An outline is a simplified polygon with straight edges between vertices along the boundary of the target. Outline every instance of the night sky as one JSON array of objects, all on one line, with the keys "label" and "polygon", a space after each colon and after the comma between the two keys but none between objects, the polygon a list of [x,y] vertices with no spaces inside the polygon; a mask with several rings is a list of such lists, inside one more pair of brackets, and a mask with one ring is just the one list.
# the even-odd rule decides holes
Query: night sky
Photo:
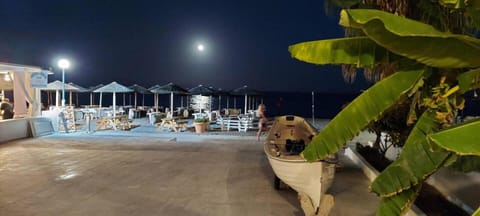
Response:
[{"label": "night sky", "polygon": [[[51,67],[56,74],[49,77],[49,81],[61,80],[61,74],[56,62],[61,56],[71,60],[72,66],[66,73],[66,82],[73,82],[86,87],[114,81],[127,85],[138,84],[148,87],[158,84],[162,85],[172,81],[188,89],[201,84],[229,90],[246,85],[263,91],[318,92],[357,92],[368,85],[360,74],[354,84],[346,84],[343,80],[339,66],[317,66],[298,61],[290,57],[288,46],[299,42],[338,37],[343,36],[343,30],[338,24],[338,15],[326,16],[322,0],[282,1],[203,1],[91,0],[30,0],[0,0],[0,61],[46,67]],[[205,51],[200,53],[196,49],[197,43],[204,43]]]}]

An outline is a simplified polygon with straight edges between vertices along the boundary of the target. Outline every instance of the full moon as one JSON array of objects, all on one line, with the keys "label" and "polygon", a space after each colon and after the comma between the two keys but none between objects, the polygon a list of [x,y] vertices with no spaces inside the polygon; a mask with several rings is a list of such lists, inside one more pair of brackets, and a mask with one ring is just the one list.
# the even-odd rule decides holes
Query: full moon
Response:
[{"label": "full moon", "polygon": [[197,50],[202,52],[203,50],[204,52],[204,45],[203,44],[199,44],[197,47]]}]

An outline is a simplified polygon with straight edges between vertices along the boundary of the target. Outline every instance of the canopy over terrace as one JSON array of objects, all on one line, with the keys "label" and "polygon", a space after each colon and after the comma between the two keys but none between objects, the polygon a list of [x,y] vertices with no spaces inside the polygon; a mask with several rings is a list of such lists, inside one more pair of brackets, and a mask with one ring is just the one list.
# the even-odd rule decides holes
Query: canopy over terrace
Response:
[{"label": "canopy over terrace", "polygon": [[[30,81],[32,73],[45,72],[52,75],[52,72],[48,70],[42,70],[41,67],[0,62],[0,76],[3,80],[0,84],[0,89],[9,90],[13,90],[13,95],[14,109],[15,117],[36,116],[40,115],[41,109],[41,97],[40,90],[32,87]],[[10,78],[11,81],[4,80],[6,77]],[[30,105],[28,109],[26,103],[27,101]]]},{"label": "canopy over terrace", "polygon": [[173,115],[173,94],[188,94],[188,91],[181,87],[171,82],[167,84],[150,90],[152,92],[158,94],[170,94],[170,111]]}]

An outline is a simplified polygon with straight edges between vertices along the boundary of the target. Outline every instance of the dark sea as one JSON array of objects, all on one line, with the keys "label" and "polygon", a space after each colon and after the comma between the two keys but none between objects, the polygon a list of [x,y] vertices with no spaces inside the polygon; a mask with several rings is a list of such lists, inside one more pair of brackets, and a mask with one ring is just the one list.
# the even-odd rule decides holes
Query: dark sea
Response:
[{"label": "dark sea", "polygon": [[[249,104],[251,104],[247,109],[255,110],[259,103],[263,102],[267,108],[266,114],[270,117],[281,115],[296,115],[309,118],[324,118],[331,119],[340,111],[343,106],[351,101],[361,93],[330,93],[314,92],[312,98],[312,92],[264,92],[264,96],[257,96],[252,99],[249,96]],[[244,110],[244,106],[245,96],[221,96],[221,99],[217,96],[212,96],[212,110],[217,110],[219,106],[222,108],[238,108]],[[476,116],[480,115],[480,98],[474,97],[473,93],[467,93],[466,98],[466,108],[458,114],[462,116]],[[186,106],[187,102],[187,96],[174,95],[174,107]],[[79,105],[90,105],[90,93],[78,93]],[[170,95],[159,95],[159,107],[169,107]],[[103,107],[112,105],[112,93],[104,93],[102,97],[102,103]],[[134,95],[126,93],[125,96],[125,105],[134,105]],[[153,106],[153,94],[145,94],[145,106]],[[123,98],[123,93],[117,93],[116,104],[120,106],[124,105]],[[143,95],[138,94],[137,99],[137,107],[142,105]],[[47,105],[47,97],[46,93],[42,93],[42,103]],[[99,94],[94,92],[94,104],[98,104],[99,98]],[[73,93],[73,103],[76,104],[76,93]],[[67,103],[69,102],[68,93],[66,93]],[[55,97],[53,92],[52,99]],[[314,105],[313,110],[312,114],[312,105]]]}]

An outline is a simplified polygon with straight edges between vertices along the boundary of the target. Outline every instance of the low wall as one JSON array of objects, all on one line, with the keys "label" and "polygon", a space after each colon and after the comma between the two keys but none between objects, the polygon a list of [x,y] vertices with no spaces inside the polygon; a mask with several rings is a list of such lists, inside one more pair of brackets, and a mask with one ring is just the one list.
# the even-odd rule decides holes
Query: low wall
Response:
[{"label": "low wall", "polygon": [[0,120],[0,143],[8,142],[9,141],[19,139],[39,136],[53,133],[53,127],[51,123],[50,119],[39,117],[34,117],[30,118],[13,119],[5,120]]}]

